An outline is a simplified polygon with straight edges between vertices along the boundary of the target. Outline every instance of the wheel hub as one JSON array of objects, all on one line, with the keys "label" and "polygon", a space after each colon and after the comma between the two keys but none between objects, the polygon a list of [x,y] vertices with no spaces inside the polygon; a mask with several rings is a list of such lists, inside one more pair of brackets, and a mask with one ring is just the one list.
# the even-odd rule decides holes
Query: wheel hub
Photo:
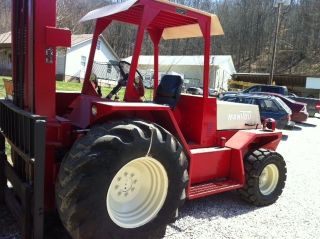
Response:
[{"label": "wheel hub", "polygon": [[265,167],[262,171],[259,177],[259,186],[260,192],[264,195],[270,195],[275,189],[278,183],[279,179],[279,172],[278,167],[274,164],[270,164],[266,166]]},{"label": "wheel hub", "polygon": [[106,204],[109,215],[112,221],[119,226],[125,228],[135,228],[144,225],[153,219],[158,213],[162,207],[167,196],[168,184],[168,179],[166,171],[160,162],[151,157],[142,157],[131,161],[122,167],[114,177],[110,185],[107,193]]},{"label": "wheel hub", "polygon": [[141,174],[131,167],[127,167],[127,169],[121,174],[119,174],[115,181],[113,190],[111,191],[111,195],[119,201],[126,202],[124,201],[129,201],[135,196],[136,196],[135,192],[139,189],[139,185],[137,185],[138,181],[138,177],[141,177]]}]

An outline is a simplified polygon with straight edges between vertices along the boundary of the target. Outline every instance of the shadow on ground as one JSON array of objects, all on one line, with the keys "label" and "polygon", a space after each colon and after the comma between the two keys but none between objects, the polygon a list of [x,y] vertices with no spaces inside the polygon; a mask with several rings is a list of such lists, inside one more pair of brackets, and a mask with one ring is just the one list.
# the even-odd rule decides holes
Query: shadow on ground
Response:
[{"label": "shadow on ground", "polygon": [[303,122],[299,122],[301,123],[296,123],[296,125],[306,127],[317,127],[317,125],[309,123]]},{"label": "shadow on ground", "polygon": [[303,129],[299,126],[295,125],[296,126],[293,126],[289,128],[288,129],[292,131],[300,131]]},{"label": "shadow on ground", "polygon": [[260,208],[256,207],[242,200],[239,194],[235,191],[233,192],[228,192],[221,194],[214,195],[204,198],[188,201],[184,205],[181,210],[180,215],[182,217],[186,216],[190,216],[201,219],[202,218],[218,217],[229,218],[244,214]]},{"label": "shadow on ground", "polygon": [[0,239],[18,239],[21,237],[20,234],[19,229],[15,220],[5,205],[1,204],[0,205]]},{"label": "shadow on ground", "polygon": [[[5,205],[0,204],[0,239],[22,239],[21,235],[20,230],[14,218],[8,209]],[[45,234],[44,238],[49,239],[71,239],[71,238],[61,224],[61,223],[57,216],[51,216],[47,222],[46,226],[45,227]]]}]

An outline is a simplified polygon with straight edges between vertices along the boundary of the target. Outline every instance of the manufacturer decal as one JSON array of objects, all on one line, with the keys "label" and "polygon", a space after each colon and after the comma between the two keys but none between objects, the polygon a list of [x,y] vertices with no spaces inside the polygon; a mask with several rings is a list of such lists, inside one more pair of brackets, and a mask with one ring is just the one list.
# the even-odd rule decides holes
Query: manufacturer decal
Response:
[{"label": "manufacturer decal", "polygon": [[250,111],[240,111],[239,113],[229,114],[228,117],[228,121],[241,120],[250,120],[252,117],[252,112]]}]

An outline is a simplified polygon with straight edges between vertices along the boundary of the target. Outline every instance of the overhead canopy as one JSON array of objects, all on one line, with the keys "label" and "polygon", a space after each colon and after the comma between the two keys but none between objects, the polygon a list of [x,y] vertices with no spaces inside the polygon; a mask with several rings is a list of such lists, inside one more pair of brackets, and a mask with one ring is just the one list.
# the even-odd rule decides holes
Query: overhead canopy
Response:
[{"label": "overhead canopy", "polygon": [[[164,29],[162,36],[164,40],[175,39],[179,39],[197,37],[201,37],[203,36],[199,25],[197,24],[190,24],[190,25],[174,27],[172,27]],[[211,14],[211,36],[216,35],[224,35],[223,30],[219,20],[217,16],[213,14]]]},{"label": "overhead canopy", "polygon": [[[202,33],[196,18],[191,15],[205,16],[211,18],[211,35],[223,35],[224,33],[218,17],[215,15],[189,7],[164,0],[130,0],[125,2],[106,6],[92,11],[85,15],[80,21],[85,21],[104,18],[110,18],[110,20],[115,20],[138,25],[141,20],[143,12],[143,6],[147,4],[159,4],[164,6],[159,13],[148,27],[151,28],[156,27],[164,30],[162,35],[163,39],[176,39],[198,37],[202,37]],[[193,14],[188,14],[190,12]]]}]

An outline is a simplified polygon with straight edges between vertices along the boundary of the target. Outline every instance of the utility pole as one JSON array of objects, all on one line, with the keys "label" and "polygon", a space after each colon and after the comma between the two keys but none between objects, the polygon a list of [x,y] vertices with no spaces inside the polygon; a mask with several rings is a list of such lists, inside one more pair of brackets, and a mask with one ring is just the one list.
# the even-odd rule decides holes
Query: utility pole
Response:
[{"label": "utility pole", "polygon": [[278,8],[277,17],[275,34],[274,36],[273,49],[271,67],[269,80],[269,84],[272,85],[273,81],[274,72],[276,57],[277,44],[278,40],[278,35],[280,26],[281,10],[283,5],[286,6],[290,5],[290,0],[275,0],[275,2],[274,6]]}]

